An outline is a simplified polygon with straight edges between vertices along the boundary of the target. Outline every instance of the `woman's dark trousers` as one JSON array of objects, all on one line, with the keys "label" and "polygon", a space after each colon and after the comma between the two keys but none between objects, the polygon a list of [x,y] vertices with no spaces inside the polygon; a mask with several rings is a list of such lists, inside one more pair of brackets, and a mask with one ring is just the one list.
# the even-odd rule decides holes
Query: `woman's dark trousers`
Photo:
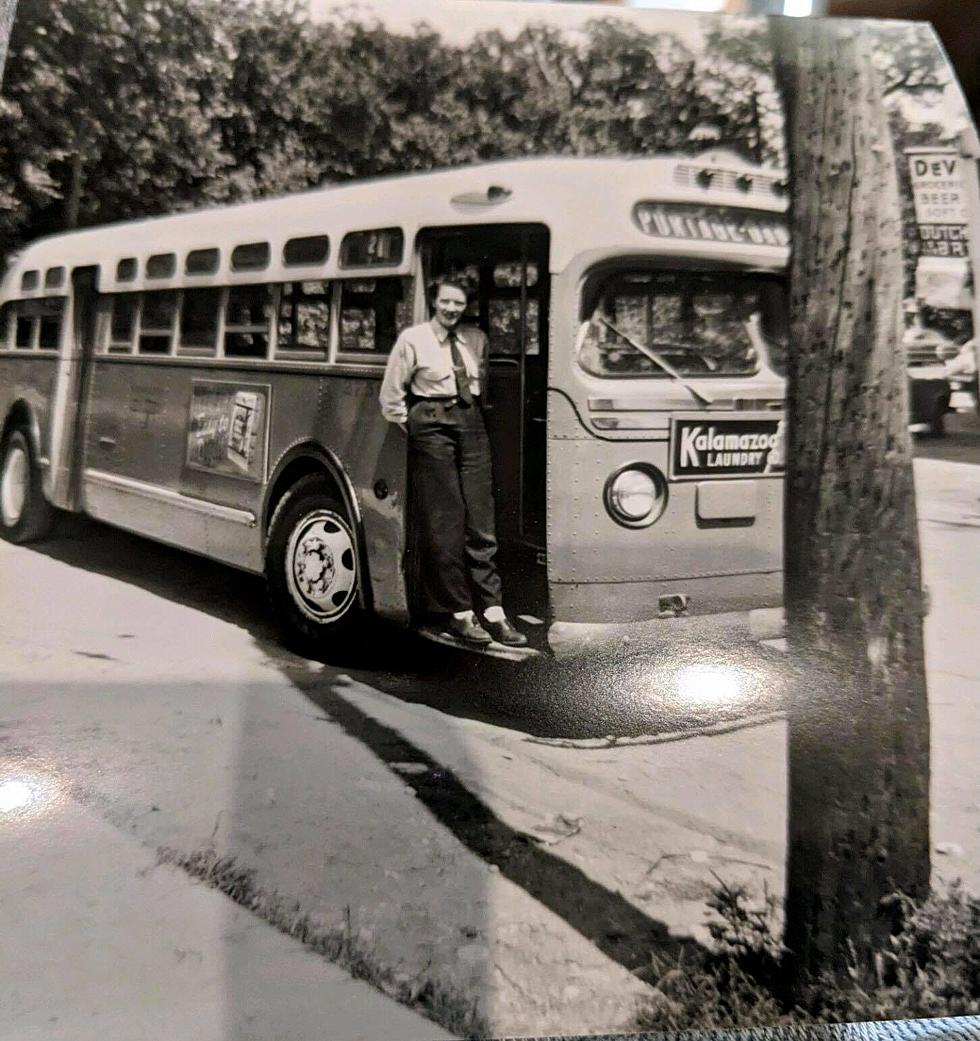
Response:
[{"label": "woman's dark trousers", "polygon": [[408,455],[410,500],[409,574],[416,578],[416,607],[428,615],[458,612],[474,608],[480,611],[501,603],[501,581],[495,564],[496,543],[490,447],[479,402],[468,408],[457,401],[421,399],[411,405],[407,423],[409,435]]}]

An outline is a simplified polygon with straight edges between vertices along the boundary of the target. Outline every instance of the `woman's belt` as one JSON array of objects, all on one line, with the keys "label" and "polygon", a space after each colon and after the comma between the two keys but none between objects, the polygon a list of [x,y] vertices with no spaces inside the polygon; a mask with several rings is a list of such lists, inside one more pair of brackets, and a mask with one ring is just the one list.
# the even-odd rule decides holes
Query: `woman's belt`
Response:
[{"label": "woman's belt", "polygon": [[[416,395],[410,393],[406,395],[406,401],[408,408],[412,408],[415,404],[422,403],[440,403],[447,407],[452,407],[462,403],[458,395],[442,396],[432,396]],[[473,395],[473,401],[474,405],[480,405],[480,395]]]}]

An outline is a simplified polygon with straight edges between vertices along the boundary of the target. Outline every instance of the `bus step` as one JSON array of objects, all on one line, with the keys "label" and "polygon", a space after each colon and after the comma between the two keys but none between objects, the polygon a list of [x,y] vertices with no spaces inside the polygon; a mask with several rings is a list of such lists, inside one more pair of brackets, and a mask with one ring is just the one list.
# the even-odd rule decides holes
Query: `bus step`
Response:
[{"label": "bus step", "polygon": [[523,647],[508,647],[502,644],[494,642],[487,645],[477,645],[463,641],[447,630],[431,627],[424,627],[417,630],[418,634],[423,638],[432,642],[462,650],[482,656],[489,656],[504,660],[519,662],[541,657],[541,651],[529,646]]}]

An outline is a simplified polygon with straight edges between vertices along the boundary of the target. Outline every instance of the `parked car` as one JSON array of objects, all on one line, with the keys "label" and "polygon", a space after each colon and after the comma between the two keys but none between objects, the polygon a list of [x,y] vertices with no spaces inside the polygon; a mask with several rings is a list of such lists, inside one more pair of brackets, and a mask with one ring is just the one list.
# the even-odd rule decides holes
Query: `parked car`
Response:
[{"label": "parked car", "polygon": [[903,342],[906,359],[909,384],[910,430],[914,433],[925,433],[941,437],[945,431],[945,417],[950,408],[951,388],[943,358],[949,351],[958,352],[956,345],[942,334],[916,323],[906,331]]},{"label": "parked car", "polygon": [[945,366],[946,375],[951,387],[950,410],[955,412],[980,413],[980,382],[978,382],[977,347],[975,340],[971,340],[961,345],[950,348],[940,348],[938,353]]},{"label": "parked car", "polygon": [[945,415],[949,412],[952,389],[942,364],[918,369],[909,369],[910,428],[913,433],[926,433],[939,437],[945,433]]}]

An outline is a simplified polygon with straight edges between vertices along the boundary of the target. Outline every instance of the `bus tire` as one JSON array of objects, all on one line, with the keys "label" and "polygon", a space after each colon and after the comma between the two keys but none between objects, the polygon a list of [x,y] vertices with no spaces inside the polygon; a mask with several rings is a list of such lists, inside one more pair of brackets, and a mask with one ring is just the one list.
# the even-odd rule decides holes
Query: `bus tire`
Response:
[{"label": "bus tire", "polygon": [[43,538],[49,529],[52,521],[52,508],[44,496],[40,471],[35,461],[29,439],[24,429],[16,428],[9,433],[0,450],[0,531],[7,541],[20,544]]},{"label": "bus tire", "polygon": [[297,482],[277,505],[270,522],[265,559],[265,572],[268,592],[274,616],[284,631],[301,649],[321,653],[335,649],[349,650],[356,642],[365,621],[365,613],[359,601],[360,572],[356,538],[347,510],[325,477],[310,475]]}]

